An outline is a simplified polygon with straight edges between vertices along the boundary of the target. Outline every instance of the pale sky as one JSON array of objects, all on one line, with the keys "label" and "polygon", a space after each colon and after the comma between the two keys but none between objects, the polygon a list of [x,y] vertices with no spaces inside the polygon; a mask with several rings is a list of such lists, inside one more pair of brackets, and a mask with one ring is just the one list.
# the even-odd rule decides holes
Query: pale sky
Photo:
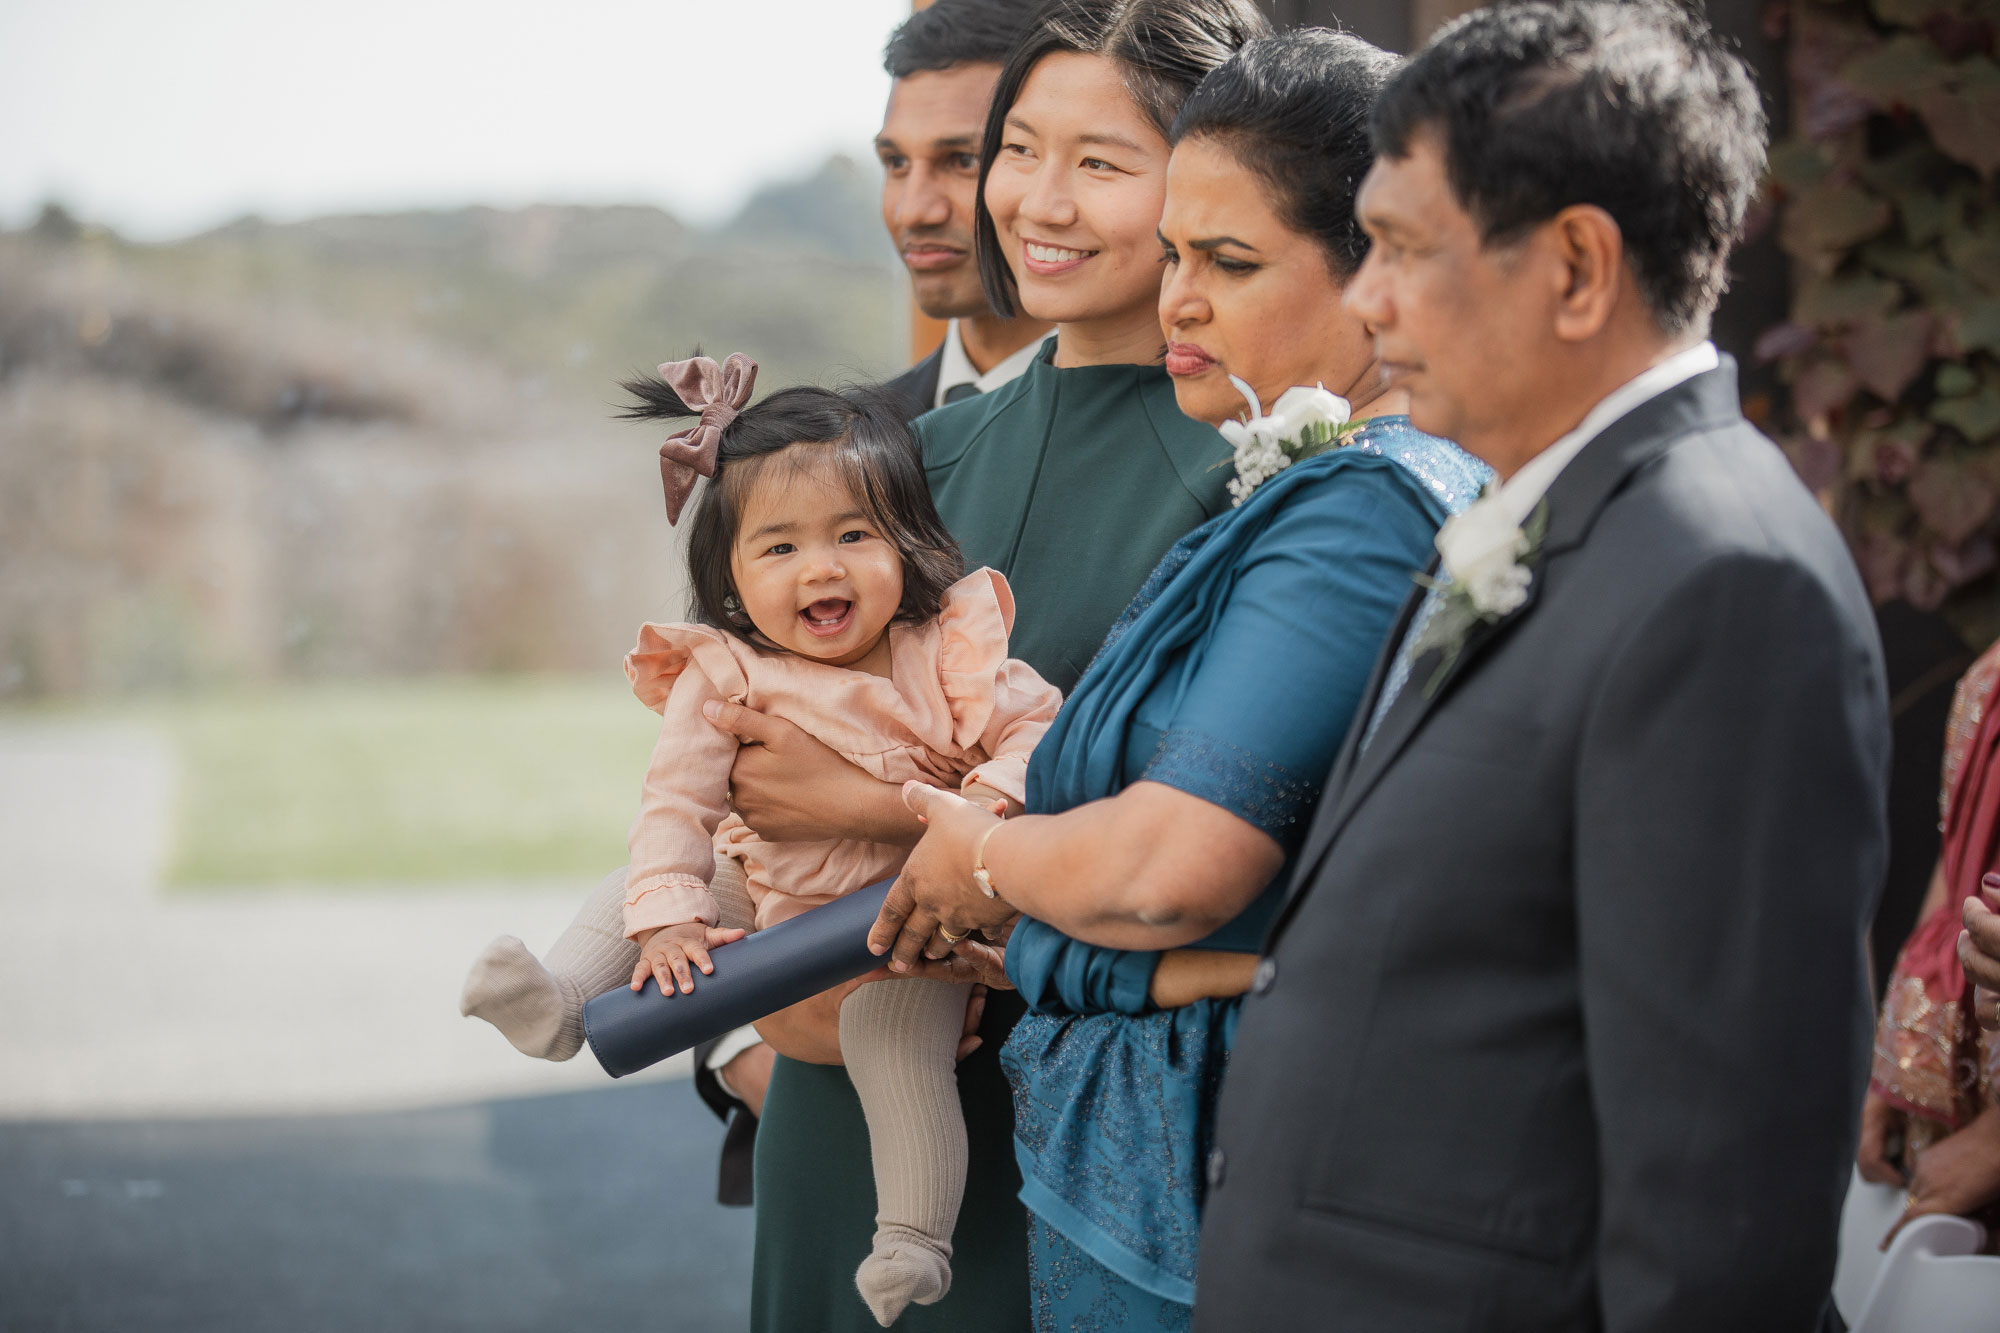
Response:
[{"label": "pale sky", "polygon": [[0,0],[0,225],[21,226],[51,196],[134,237],[164,240],[253,211],[284,220],[328,212],[531,202],[655,202],[703,223],[728,214],[759,182],[805,171],[834,150],[866,160],[888,88],[879,53],[890,28],[910,11],[906,0],[321,0]]}]

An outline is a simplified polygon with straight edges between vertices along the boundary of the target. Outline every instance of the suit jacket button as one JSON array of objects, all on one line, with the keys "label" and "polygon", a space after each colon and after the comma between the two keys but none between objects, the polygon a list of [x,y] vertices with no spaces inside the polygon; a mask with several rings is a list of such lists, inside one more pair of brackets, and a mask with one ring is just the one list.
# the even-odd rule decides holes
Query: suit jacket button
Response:
[{"label": "suit jacket button", "polygon": [[1269,992],[1274,985],[1277,974],[1277,965],[1273,958],[1265,957],[1259,963],[1254,972],[1251,988],[1252,993],[1261,996]]},{"label": "suit jacket button", "polygon": [[1207,1182],[1211,1190],[1219,1189],[1223,1184],[1226,1172],[1226,1159],[1223,1150],[1218,1147],[1211,1150],[1206,1163],[1206,1172]]}]

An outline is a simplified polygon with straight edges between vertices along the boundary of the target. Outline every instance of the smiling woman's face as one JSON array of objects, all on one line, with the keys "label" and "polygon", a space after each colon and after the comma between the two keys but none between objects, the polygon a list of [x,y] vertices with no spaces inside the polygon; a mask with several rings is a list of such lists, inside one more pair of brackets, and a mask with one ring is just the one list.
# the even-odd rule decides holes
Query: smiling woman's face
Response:
[{"label": "smiling woman's face", "polygon": [[1076,325],[1130,326],[1143,332],[1157,301],[1161,271],[1155,234],[1165,193],[1168,144],[1127,94],[1115,64],[1098,56],[1059,51],[1037,62],[1008,113],[998,154],[988,174],[984,197],[1026,314],[1064,325],[1064,342],[1071,342]]},{"label": "smiling woman's face", "polygon": [[1320,384],[1360,405],[1376,397],[1380,387],[1369,333],[1361,319],[1341,307],[1342,286],[1321,243],[1282,221],[1265,183],[1214,138],[1195,137],[1173,149],[1159,237],[1168,259],[1157,311],[1168,342],[1167,366],[1181,411],[1192,418],[1217,423],[1244,413],[1248,404],[1228,380],[1232,374],[1251,384],[1267,410],[1288,387]]}]

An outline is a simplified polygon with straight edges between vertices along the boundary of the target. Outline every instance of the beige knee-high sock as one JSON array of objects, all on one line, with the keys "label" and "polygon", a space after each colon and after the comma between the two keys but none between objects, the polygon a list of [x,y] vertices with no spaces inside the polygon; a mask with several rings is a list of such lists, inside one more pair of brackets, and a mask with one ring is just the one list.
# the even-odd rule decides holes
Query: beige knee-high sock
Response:
[{"label": "beige knee-high sock", "polygon": [[872,1252],[857,1271],[855,1283],[881,1326],[890,1326],[910,1303],[931,1304],[949,1291],[951,1239],[964,1191],[967,1166],[967,1137],[956,1084],[955,1053],[961,1036],[969,989],[966,985],[923,980],[894,980],[863,985],[845,1000],[839,1013],[842,1055],[868,1121],[878,1208]]},{"label": "beige knee-high sock", "polygon": [[[583,1045],[582,1007],[587,999],[629,983],[640,950],[624,936],[623,912],[627,874],[622,868],[602,881],[546,955],[539,962],[518,938],[504,935],[489,943],[474,961],[461,994],[461,1014],[488,1020],[525,1054],[556,1061],[571,1059]],[[740,861],[718,856],[713,888],[726,925],[749,928],[752,912]]]},{"label": "beige knee-high sock", "polygon": [[718,854],[710,889],[717,902],[720,916],[718,925],[726,929],[740,928],[748,932],[755,931],[755,907],[748,890],[747,878],[743,863],[735,857]]},{"label": "beige knee-high sock", "polygon": [[546,966],[515,936],[501,936],[487,945],[475,959],[461,994],[461,1014],[488,1020],[522,1053],[559,1062],[572,1058],[584,1041],[581,1013],[584,1000],[629,980],[639,950],[622,935],[626,872],[622,869],[606,877],[588,897],[579,912],[548,952]]}]

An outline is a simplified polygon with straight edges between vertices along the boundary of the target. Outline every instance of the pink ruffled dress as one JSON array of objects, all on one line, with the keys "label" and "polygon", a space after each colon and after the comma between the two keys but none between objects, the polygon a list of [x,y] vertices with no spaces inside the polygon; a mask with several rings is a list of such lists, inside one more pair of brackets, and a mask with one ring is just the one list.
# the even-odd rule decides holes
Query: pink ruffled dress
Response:
[{"label": "pink ruffled dress", "polygon": [[625,668],[636,695],[664,719],[644,783],[641,810],[632,827],[624,923],[627,937],[665,925],[719,921],[719,908],[708,887],[717,853],[742,861],[759,930],[893,874],[906,859],[908,848],[855,840],[775,843],[759,838],[727,805],[728,784],[739,741],[706,721],[700,709],[710,700],[726,700],[789,720],[880,780],[899,784],[912,778],[952,790],[975,780],[1020,801],[1029,754],[1060,708],[1062,694],[1023,662],[1006,656],[1015,607],[1006,580],[992,569],[979,569],[946,590],[939,616],[924,624],[891,626],[891,675],[887,678],[754,646],[718,629],[694,624],[646,624]]}]

